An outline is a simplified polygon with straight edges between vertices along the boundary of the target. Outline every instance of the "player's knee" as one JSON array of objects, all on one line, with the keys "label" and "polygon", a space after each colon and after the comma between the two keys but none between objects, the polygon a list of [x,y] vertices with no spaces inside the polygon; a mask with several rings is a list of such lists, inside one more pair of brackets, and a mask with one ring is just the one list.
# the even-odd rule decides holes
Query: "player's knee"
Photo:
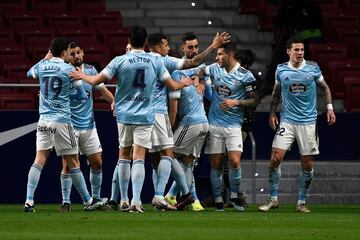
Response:
[{"label": "player's knee", "polygon": [[231,169],[232,168],[236,168],[236,169],[240,167],[240,161],[231,161],[229,162],[230,164]]},{"label": "player's knee", "polygon": [[211,167],[215,169],[222,169],[222,165],[221,161],[211,161]]},{"label": "player's knee", "polygon": [[272,168],[277,168],[280,164],[283,157],[281,153],[275,150],[274,150],[271,157],[270,164]]},{"label": "player's knee", "polygon": [[90,168],[94,170],[101,170],[102,168],[102,161],[101,159],[97,159],[95,160],[89,161],[90,165]]}]

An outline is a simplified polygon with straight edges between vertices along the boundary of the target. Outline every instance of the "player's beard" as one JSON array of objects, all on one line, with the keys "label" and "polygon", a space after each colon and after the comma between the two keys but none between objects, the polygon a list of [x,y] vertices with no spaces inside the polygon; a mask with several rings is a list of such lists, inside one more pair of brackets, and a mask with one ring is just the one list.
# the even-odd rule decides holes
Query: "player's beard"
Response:
[{"label": "player's beard", "polygon": [[77,61],[76,60],[74,66],[77,67],[79,67],[84,63],[80,60]]}]

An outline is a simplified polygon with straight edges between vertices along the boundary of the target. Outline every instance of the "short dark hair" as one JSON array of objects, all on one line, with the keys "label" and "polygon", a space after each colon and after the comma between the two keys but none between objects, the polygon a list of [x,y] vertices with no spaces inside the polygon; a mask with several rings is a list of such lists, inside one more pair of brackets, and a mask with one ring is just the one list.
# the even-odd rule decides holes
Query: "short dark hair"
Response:
[{"label": "short dark hair", "polygon": [[187,42],[185,41],[193,40],[197,39],[197,35],[193,32],[185,32],[182,37],[182,39],[181,37],[183,43]]},{"label": "short dark hair", "polygon": [[62,52],[67,50],[69,45],[69,41],[66,39],[61,37],[57,37],[52,40],[50,44],[50,50],[53,56],[56,57],[60,57]]},{"label": "short dark hair", "polygon": [[152,33],[154,34],[150,34],[147,39],[147,43],[150,49],[151,48],[152,48],[158,45],[162,42],[163,39],[167,39],[167,38],[164,34],[158,33]]},{"label": "short dark hair", "polygon": [[235,57],[240,63],[242,67],[247,68],[248,68],[253,64],[255,56],[252,50],[248,49],[239,49],[236,54]]},{"label": "short dark hair", "polygon": [[298,43],[303,43],[304,45],[304,41],[300,38],[301,37],[295,36],[293,37],[292,37],[289,39],[288,40],[286,43],[286,47],[287,49],[291,49],[293,44]]},{"label": "short dark hair", "polygon": [[133,48],[140,48],[144,47],[146,40],[147,36],[147,32],[144,26],[136,25],[132,27],[130,31],[130,38],[129,36],[130,43]]},{"label": "short dark hair", "polygon": [[235,58],[237,53],[237,48],[235,43],[231,42],[228,42],[223,44],[218,48],[224,48],[224,51],[227,53],[233,53]]},{"label": "short dark hair", "polygon": [[79,44],[76,42],[70,42],[69,45],[70,50],[71,49],[79,47],[80,48],[81,48]]}]

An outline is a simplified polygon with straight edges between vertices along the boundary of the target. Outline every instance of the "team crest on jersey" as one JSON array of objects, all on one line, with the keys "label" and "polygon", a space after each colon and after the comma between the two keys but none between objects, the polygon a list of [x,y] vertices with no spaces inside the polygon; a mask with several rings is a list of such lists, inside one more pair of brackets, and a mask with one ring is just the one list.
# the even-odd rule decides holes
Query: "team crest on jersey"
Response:
[{"label": "team crest on jersey", "polygon": [[231,89],[227,86],[222,84],[223,85],[220,85],[216,87],[216,92],[219,94],[217,95],[227,96],[231,96],[232,94],[232,93]]},{"label": "team crest on jersey", "polygon": [[300,94],[306,92],[306,86],[304,84],[300,83],[293,83],[295,84],[291,84],[289,87],[289,91],[294,94]]}]

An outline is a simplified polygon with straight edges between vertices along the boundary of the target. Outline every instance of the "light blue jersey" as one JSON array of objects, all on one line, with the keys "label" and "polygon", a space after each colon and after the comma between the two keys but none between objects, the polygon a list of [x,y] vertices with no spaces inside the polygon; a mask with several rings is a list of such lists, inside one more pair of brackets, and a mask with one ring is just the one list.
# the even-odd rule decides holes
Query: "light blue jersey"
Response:
[{"label": "light blue jersey", "polygon": [[27,77],[39,78],[40,86],[39,108],[40,120],[50,121],[64,123],[70,123],[71,121],[70,103],[71,93],[75,96],[79,96],[79,100],[87,98],[82,87],[81,90],[77,91],[68,75],[72,71],[76,69],[73,66],[66,63],[60,58],[53,57],[51,60],[42,60],[30,69],[27,73]]},{"label": "light blue jersey", "polygon": [[106,66],[106,67],[102,72],[109,80],[116,76],[117,80],[117,89],[115,95],[115,107],[117,122],[125,124],[130,124],[145,125],[154,123],[154,111],[152,107],[152,103],[155,90],[155,85],[157,80],[163,81],[170,76],[170,75],[166,69],[161,58],[138,50],[133,50],[126,54],[115,58]]},{"label": "light blue jersey", "polygon": [[[95,123],[93,109],[93,93],[94,85],[88,83],[84,81],[82,81],[83,86],[88,96],[88,98],[85,102],[81,101],[73,100],[70,102],[71,116],[71,120],[73,125],[75,129],[80,130],[84,130],[91,129],[95,127]],[[82,64],[83,72],[87,75],[95,75],[98,73],[96,69],[91,65],[86,64]]]},{"label": "light blue jersey", "polygon": [[317,114],[316,105],[317,107],[317,93],[316,95],[317,82],[323,81],[322,73],[318,65],[314,62],[304,60],[302,64],[297,68],[292,67],[290,63],[288,62],[278,65],[276,72],[275,79],[280,85],[282,100],[282,109],[280,115],[282,121],[295,124],[310,124],[316,122]]},{"label": "light blue jersey", "polygon": [[[199,124],[204,123],[208,123],[204,106],[203,101],[203,97],[199,94],[194,86],[190,85],[180,90],[176,91],[170,93],[171,98],[178,98],[180,103],[179,102],[179,107],[178,114],[180,119],[179,126],[185,126]],[[190,69],[184,70],[179,71],[179,70],[173,72],[172,77],[174,80],[179,81],[183,77],[190,77],[196,73],[196,69]]]},{"label": "light blue jersey", "polygon": [[[153,104],[153,108],[156,114],[157,113],[168,114],[168,89],[164,84],[163,82],[158,80],[156,84],[156,90],[154,95]],[[183,59],[176,58],[168,56],[164,56],[164,57],[157,53],[151,52],[150,53],[151,55],[156,56],[162,59],[164,65],[170,74],[174,71],[182,68],[184,61]]]},{"label": "light blue jersey", "polygon": [[215,64],[210,65],[205,68],[205,74],[210,76],[213,82],[213,86],[212,99],[208,116],[209,121],[210,125],[218,126],[223,127],[241,127],[244,119],[244,109],[239,106],[234,107],[226,111],[220,109],[220,104],[226,99],[234,99],[239,100],[247,98],[246,93],[254,90],[251,86],[255,86],[255,79],[251,72],[241,67],[239,63],[228,73],[224,68],[220,68],[218,64],[214,63]]}]

